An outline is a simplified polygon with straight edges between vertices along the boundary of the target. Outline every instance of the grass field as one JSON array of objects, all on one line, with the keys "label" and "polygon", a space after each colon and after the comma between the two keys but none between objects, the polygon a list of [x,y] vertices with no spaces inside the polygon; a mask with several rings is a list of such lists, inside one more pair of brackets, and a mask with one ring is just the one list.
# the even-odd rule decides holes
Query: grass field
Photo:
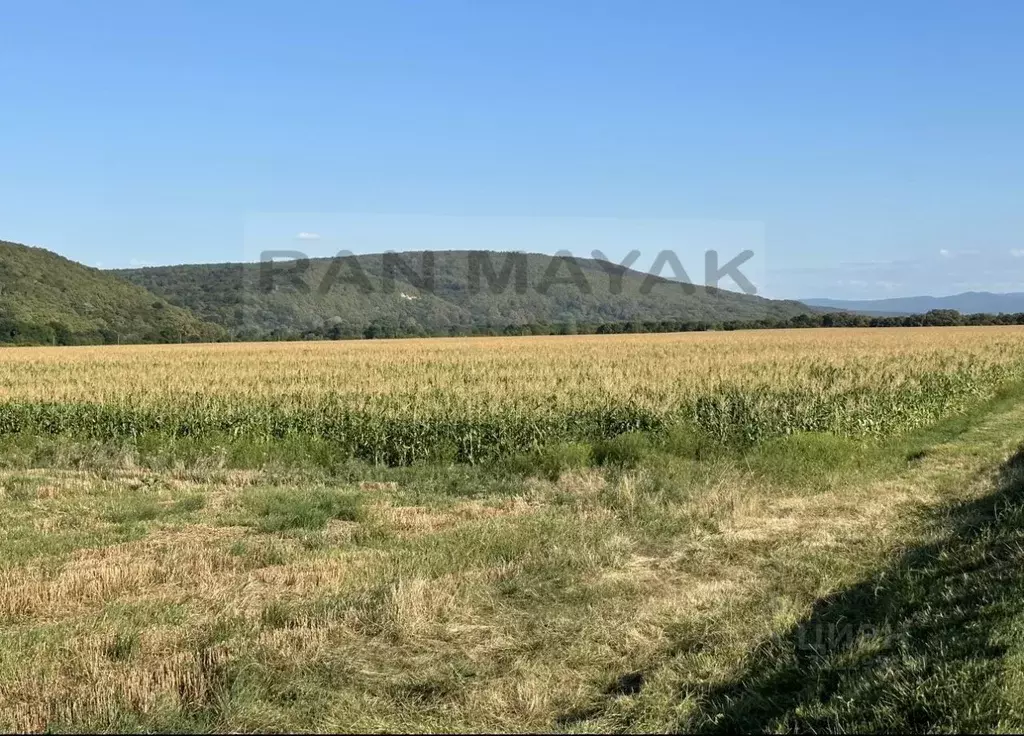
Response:
[{"label": "grass field", "polygon": [[1024,582],[1019,572],[1024,554],[1024,328],[777,331],[659,335],[3,350],[0,362],[0,728],[8,730],[422,730],[691,731],[1012,730],[1024,727]]}]

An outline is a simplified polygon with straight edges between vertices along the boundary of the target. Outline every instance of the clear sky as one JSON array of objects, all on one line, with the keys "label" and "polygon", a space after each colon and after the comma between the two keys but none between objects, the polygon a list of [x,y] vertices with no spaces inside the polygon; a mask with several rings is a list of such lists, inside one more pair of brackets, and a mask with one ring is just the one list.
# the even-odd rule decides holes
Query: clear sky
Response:
[{"label": "clear sky", "polygon": [[[599,223],[595,218],[735,221],[763,225],[768,296],[865,298],[969,290],[1024,291],[1024,2],[870,2],[473,0],[276,2],[209,0],[202,2],[34,2],[4,2],[0,23],[0,238],[43,246],[95,266],[240,260],[247,255],[246,228],[273,213],[316,213],[297,232],[314,233],[317,219],[362,215],[545,219]],[[555,252],[559,242],[523,243],[522,249]],[[394,250],[419,247],[409,230]],[[489,247],[487,242],[453,242],[451,247]]]}]

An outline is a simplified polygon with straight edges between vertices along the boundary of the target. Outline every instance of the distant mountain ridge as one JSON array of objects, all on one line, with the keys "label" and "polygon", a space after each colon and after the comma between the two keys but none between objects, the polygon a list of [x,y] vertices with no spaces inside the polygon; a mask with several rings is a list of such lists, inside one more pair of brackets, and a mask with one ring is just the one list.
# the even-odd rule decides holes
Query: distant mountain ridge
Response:
[{"label": "distant mountain ridge", "polygon": [[461,334],[541,334],[603,328],[616,331],[712,329],[764,324],[778,325],[792,318],[823,312],[794,301],[782,301],[673,281],[601,261],[534,254],[481,251],[420,251],[277,263],[200,264],[105,271],[79,264],[45,249],[0,240],[0,343],[39,344],[74,344],[276,339],[386,337]]},{"label": "distant mountain ridge", "polygon": [[[335,336],[445,334],[486,326],[498,329],[519,325],[675,320],[714,323],[786,318],[818,311],[794,301],[780,301],[729,291],[682,284],[610,263],[582,258],[566,259],[548,255],[483,251],[411,251],[402,253],[352,256],[345,259],[309,259],[304,265],[283,263],[268,272],[268,264],[238,263],[152,267],[111,272],[241,337],[272,333],[299,334],[330,329]],[[430,260],[430,286],[425,288],[421,278],[426,272],[425,259]],[[402,267],[388,269],[388,256]]]},{"label": "distant mountain ridge", "polygon": [[892,298],[872,300],[839,300],[824,298],[802,299],[802,303],[815,307],[875,315],[897,315],[922,314],[935,309],[952,309],[964,314],[1007,314],[1024,312],[1024,292],[1004,293],[978,292],[965,292],[959,294],[941,297],[925,296]]}]

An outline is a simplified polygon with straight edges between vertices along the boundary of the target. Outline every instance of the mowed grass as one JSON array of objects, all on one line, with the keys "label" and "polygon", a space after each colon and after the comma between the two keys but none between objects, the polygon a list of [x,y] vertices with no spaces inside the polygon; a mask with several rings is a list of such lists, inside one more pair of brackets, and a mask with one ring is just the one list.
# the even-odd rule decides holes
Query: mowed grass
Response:
[{"label": "mowed grass", "polygon": [[[0,439],[0,728],[9,730],[250,731],[701,731],[1014,730],[1024,726],[1018,666],[1022,655],[1020,520],[1024,512],[1018,450],[1024,443],[1024,391],[1009,375],[916,427],[912,422],[886,435],[795,430],[729,443],[694,422],[542,443],[480,462],[377,463],[347,454],[314,437],[178,437],[19,432]],[[937,336],[963,340],[966,354],[985,354],[984,331],[950,331],[900,348],[882,331],[873,357],[871,339],[836,348],[853,369],[879,360],[940,374],[958,361]],[[990,363],[1011,366],[1013,332],[994,330]],[[779,351],[819,351],[822,333],[779,337]],[[749,361],[764,366],[766,344],[753,340]]]}]

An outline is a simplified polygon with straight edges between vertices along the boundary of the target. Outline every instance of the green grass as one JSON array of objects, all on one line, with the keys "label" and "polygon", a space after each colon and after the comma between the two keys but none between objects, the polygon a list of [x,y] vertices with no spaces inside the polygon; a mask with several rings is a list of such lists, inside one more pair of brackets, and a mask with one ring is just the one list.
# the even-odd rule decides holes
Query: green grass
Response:
[{"label": "green grass", "polygon": [[168,502],[163,502],[157,499],[138,495],[120,499],[113,503],[105,515],[105,519],[114,523],[124,524],[138,522],[144,522],[175,517],[188,514],[201,510],[205,504],[205,498],[199,494],[194,494],[180,499]]},{"label": "green grass", "polygon": [[358,521],[362,518],[361,508],[362,498],[356,494],[316,488],[310,489],[272,489],[253,492],[242,497],[242,506],[251,517],[249,524],[262,532],[271,533],[295,529],[322,530],[331,520]]}]

